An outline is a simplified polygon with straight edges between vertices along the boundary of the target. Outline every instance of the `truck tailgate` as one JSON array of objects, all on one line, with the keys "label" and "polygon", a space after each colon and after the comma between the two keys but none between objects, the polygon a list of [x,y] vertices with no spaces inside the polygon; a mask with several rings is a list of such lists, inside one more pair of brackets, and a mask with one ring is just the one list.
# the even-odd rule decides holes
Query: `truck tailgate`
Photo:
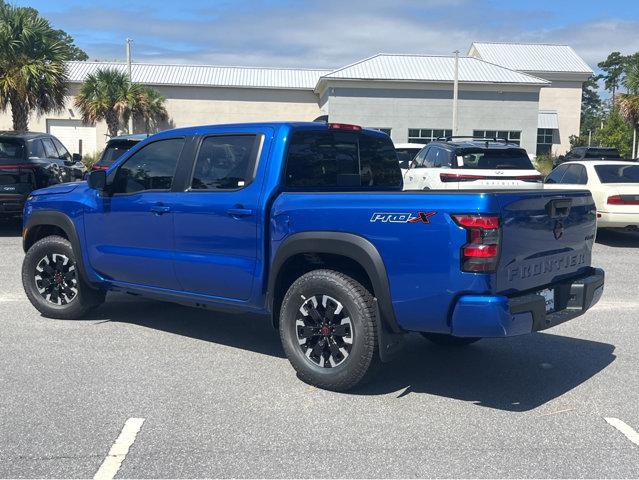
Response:
[{"label": "truck tailgate", "polygon": [[507,295],[542,287],[569,277],[573,277],[587,271],[591,263],[591,253],[596,231],[596,207],[589,191],[537,191],[533,192],[518,191],[511,194],[503,193],[499,195],[502,227],[501,254],[498,269],[495,275],[494,289],[496,293]]}]

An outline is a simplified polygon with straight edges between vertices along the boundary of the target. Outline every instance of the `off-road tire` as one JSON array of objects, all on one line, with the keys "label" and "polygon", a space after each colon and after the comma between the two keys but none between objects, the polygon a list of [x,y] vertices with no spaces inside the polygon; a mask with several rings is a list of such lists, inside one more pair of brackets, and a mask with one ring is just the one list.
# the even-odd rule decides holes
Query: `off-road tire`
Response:
[{"label": "off-road tire", "polygon": [[[83,317],[88,311],[104,302],[106,293],[89,287],[81,278],[72,247],[68,240],[59,236],[49,236],[39,240],[28,250],[23,261],[22,270],[22,281],[25,292],[32,305],[45,317],[59,319],[78,319]],[[44,257],[52,258],[55,254],[57,258],[67,258],[67,271],[73,265],[74,276],[69,273],[70,280],[68,284],[77,290],[72,298],[63,304],[58,305],[45,298],[46,292],[39,292],[36,276],[40,274],[37,269],[39,265],[42,269]],[[65,300],[60,299],[61,303]]]},{"label": "off-road tire", "polygon": [[[298,278],[289,288],[282,302],[279,326],[281,339],[286,355],[301,380],[307,383],[324,389],[336,391],[346,391],[369,380],[378,368],[380,362],[378,349],[377,310],[375,301],[371,293],[361,284],[350,276],[333,270],[322,269],[309,272]],[[305,321],[300,309],[315,296],[321,304],[325,295],[329,303],[334,300],[343,306],[341,322],[350,323],[350,344],[341,344],[350,348],[349,356],[343,357],[336,353],[341,362],[334,366],[333,347],[346,338],[316,335],[309,342],[318,337],[328,343],[325,360],[320,360],[324,366],[320,366],[311,356],[307,356],[309,349],[308,344],[300,345],[300,329],[300,321]],[[325,308],[324,315],[328,314]]]}]

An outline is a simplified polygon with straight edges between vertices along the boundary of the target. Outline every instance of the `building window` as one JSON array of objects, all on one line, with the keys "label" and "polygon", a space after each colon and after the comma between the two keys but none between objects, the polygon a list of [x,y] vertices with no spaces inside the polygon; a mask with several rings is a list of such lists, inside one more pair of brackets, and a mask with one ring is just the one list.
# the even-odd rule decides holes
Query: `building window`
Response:
[{"label": "building window", "polygon": [[417,143],[426,144],[438,139],[452,136],[452,130],[440,129],[408,129],[408,139],[409,143]]},{"label": "building window", "polygon": [[473,137],[478,138],[494,139],[495,138],[508,141],[509,142],[520,146],[521,136],[521,131],[506,131],[484,130],[473,130]]},{"label": "building window", "polygon": [[536,155],[547,155],[551,154],[552,149],[554,129],[545,129],[539,128],[537,134],[537,142]]},{"label": "building window", "polygon": [[391,128],[372,127],[365,127],[367,128],[379,131],[386,134],[390,136],[391,134]]}]

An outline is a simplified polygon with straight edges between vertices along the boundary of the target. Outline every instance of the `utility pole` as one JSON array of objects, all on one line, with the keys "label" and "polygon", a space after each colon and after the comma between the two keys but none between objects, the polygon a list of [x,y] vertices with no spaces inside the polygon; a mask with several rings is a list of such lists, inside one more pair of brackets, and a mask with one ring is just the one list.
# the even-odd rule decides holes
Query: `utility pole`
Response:
[{"label": "utility pole", "polygon": [[588,144],[589,148],[591,145],[592,132],[591,128],[588,132]]},{"label": "utility pole", "polygon": [[636,125],[634,129],[633,127],[633,140],[632,157],[633,159],[637,157],[637,129]]},{"label": "utility pole", "polygon": [[[131,66],[132,58],[132,44],[133,42],[131,38],[126,38],[126,53],[127,63],[128,75],[130,84],[132,84],[132,64]],[[128,124],[128,133],[131,134],[133,133],[133,117],[130,113]]]},{"label": "utility pole", "polygon": [[458,112],[458,91],[459,69],[459,51],[457,50],[453,53],[455,54],[454,61],[454,73],[453,96],[453,101],[452,124],[452,132],[453,136],[457,135],[458,131],[458,118],[457,120]]}]

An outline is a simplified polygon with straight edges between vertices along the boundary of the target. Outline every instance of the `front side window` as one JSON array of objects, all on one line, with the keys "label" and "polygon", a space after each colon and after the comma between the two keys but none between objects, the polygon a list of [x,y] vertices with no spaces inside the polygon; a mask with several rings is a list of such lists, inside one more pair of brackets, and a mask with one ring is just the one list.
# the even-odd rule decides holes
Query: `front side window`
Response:
[{"label": "front side window", "polygon": [[420,143],[425,144],[429,143],[438,139],[444,138],[452,136],[452,130],[447,129],[418,128],[420,129],[409,129],[408,134],[408,143]]},{"label": "front side window", "polygon": [[55,159],[59,159],[59,155],[53,143],[50,138],[42,138],[42,144],[43,144],[46,157],[47,158]]},{"label": "front side window", "polygon": [[68,151],[60,141],[55,138],[51,138],[55,146],[60,158],[67,160],[71,160],[72,157]]},{"label": "front side window", "polygon": [[178,160],[185,142],[183,138],[175,139],[160,140],[149,144],[136,152],[119,167],[113,185],[113,193],[133,193],[148,190],[170,190],[173,180]]},{"label": "front side window", "polygon": [[242,188],[252,182],[254,178],[254,169],[257,155],[256,142],[256,135],[221,135],[204,138],[200,147],[194,169],[191,185],[191,190],[225,190]]},{"label": "front side window", "polygon": [[477,130],[473,130],[473,137],[476,138],[495,139],[504,140],[517,145],[520,145],[521,137],[521,131],[509,131]]}]

